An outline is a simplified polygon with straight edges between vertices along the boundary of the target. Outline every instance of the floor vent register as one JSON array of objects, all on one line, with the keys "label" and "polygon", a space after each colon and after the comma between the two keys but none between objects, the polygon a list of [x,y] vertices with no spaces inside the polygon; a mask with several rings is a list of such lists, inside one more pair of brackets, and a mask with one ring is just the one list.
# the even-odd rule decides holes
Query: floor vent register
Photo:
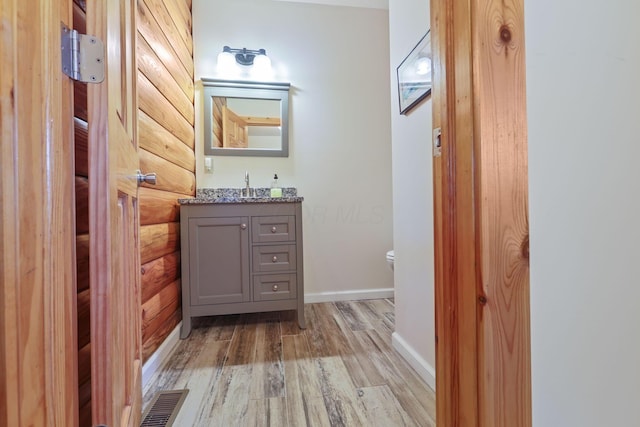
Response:
[{"label": "floor vent register", "polygon": [[140,427],[171,427],[186,397],[188,389],[178,390],[163,391],[159,392],[154,396],[149,404],[148,408],[143,415]]}]

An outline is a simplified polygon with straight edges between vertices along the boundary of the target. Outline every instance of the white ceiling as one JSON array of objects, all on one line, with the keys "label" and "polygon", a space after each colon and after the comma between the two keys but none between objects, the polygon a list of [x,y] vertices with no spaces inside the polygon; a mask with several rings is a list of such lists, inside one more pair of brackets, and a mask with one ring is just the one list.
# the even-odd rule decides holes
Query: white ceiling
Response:
[{"label": "white ceiling", "polygon": [[384,9],[388,9],[388,0],[274,0],[277,1],[283,1],[305,3],[312,3],[330,5],[340,6],[359,7],[365,8]]}]

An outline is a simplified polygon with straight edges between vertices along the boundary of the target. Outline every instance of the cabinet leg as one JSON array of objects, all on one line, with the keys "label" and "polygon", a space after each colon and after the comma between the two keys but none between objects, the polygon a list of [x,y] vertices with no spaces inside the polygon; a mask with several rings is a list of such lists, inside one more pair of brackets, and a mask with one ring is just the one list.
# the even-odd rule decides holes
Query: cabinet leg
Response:
[{"label": "cabinet leg", "polygon": [[180,338],[183,339],[187,338],[190,334],[191,330],[191,317],[183,317],[182,322],[181,330],[180,334]]},{"label": "cabinet leg", "polygon": [[306,329],[305,319],[304,312],[304,308],[300,309],[300,307],[297,311],[298,322],[300,329]]}]

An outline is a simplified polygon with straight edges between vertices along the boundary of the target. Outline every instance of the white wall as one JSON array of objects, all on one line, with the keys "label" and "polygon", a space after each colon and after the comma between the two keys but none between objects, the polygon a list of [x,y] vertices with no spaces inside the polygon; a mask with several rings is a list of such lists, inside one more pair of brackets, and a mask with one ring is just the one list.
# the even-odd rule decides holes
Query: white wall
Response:
[{"label": "white wall", "polygon": [[640,13],[640,2],[633,0],[610,2],[584,2],[575,0],[525,1],[527,97],[528,103],[530,200],[533,422],[535,427],[594,427],[598,426],[635,427],[640,425],[640,234],[640,28],[636,23]]},{"label": "white wall", "polygon": [[197,187],[240,187],[244,185],[244,172],[249,170],[252,186],[268,187],[276,171],[282,186],[296,186],[304,198],[305,294],[314,296],[326,292],[376,290],[393,288],[393,277],[385,262],[385,252],[392,248],[391,139],[390,123],[388,15],[386,10],[294,3],[265,0],[193,0],[194,61],[196,77],[217,77],[215,63],[217,55],[225,44],[236,48],[265,49],[273,62],[277,80],[290,82],[292,86],[290,102],[290,154],[289,158],[215,157],[213,161],[214,174],[203,175],[202,137],[201,126],[196,126]]},{"label": "white wall", "polygon": [[399,115],[396,68],[430,27],[429,0],[389,0],[389,24],[391,59],[391,104],[393,155],[393,201],[394,229],[396,329],[394,336],[394,346],[404,354],[416,369],[431,386],[435,388],[435,347],[433,213],[432,157],[430,136],[432,129],[432,103],[430,97],[406,116]]}]

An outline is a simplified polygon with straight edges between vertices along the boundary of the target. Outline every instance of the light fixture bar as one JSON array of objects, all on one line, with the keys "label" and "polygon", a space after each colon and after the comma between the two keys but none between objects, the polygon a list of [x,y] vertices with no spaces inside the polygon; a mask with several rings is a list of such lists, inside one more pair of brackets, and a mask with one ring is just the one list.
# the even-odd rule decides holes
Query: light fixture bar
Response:
[{"label": "light fixture bar", "polygon": [[261,55],[266,56],[266,49],[251,50],[246,48],[232,48],[228,46],[223,46],[223,53],[233,54],[237,63],[242,65],[247,66],[253,65],[254,60],[257,55]]}]

